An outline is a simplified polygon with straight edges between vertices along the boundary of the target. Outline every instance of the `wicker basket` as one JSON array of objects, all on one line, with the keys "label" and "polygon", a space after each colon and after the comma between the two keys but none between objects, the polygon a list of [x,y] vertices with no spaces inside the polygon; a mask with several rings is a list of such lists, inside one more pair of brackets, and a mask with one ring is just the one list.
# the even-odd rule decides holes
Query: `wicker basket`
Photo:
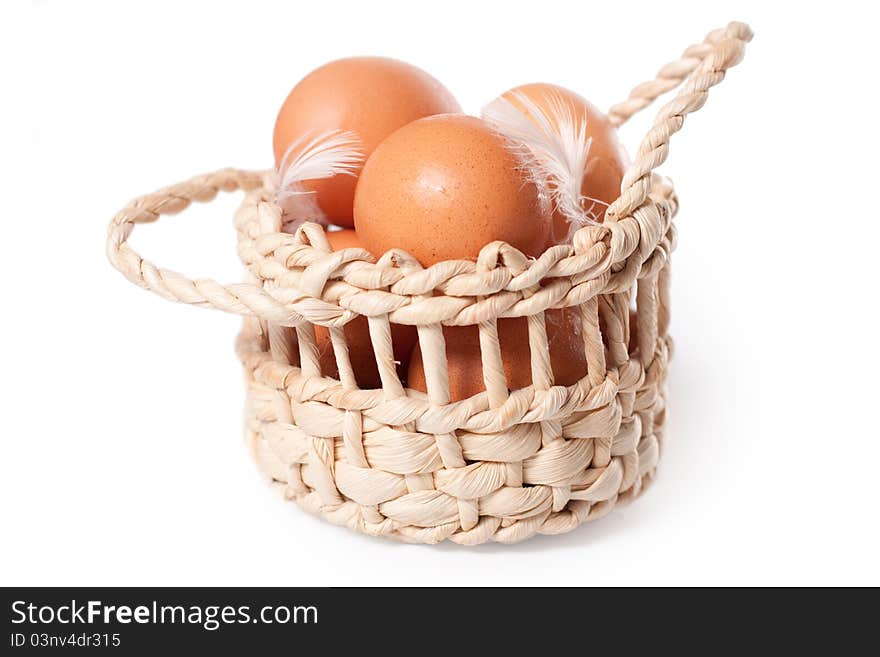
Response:
[{"label": "wicker basket", "polygon": [[[173,301],[220,309],[246,316],[237,347],[247,378],[247,436],[259,465],[286,497],[331,521],[366,533],[431,544],[447,539],[460,543],[516,542],[537,534],[560,534],[608,513],[616,504],[635,498],[653,479],[663,439],[666,377],[669,358],[669,256],[675,245],[676,198],[671,183],[652,172],[667,158],[669,139],[740,59],[752,34],[746,24],[735,23],[714,32],[609,111],[616,126],[684,82],[676,97],[661,110],[623,181],[621,195],[608,210],[603,224],[579,229],[571,246],[555,246],[533,261],[501,241],[483,247],[476,262],[446,261],[424,269],[405,252],[391,251],[376,259],[357,248],[332,253],[321,226],[304,223],[295,234],[282,233],[273,173],[226,170],[196,178],[133,201],[111,221],[108,240],[109,260],[132,281]],[[248,271],[246,284],[224,286],[207,279],[192,280],[145,261],[125,243],[135,225],[184,210],[192,201],[210,201],[221,191],[248,191],[235,220],[239,254]],[[553,386],[543,311],[563,307],[579,308],[588,374],[573,387]],[[486,392],[450,404],[442,325],[478,325]],[[533,386],[508,391],[496,334],[498,317],[528,317]],[[395,367],[389,323],[417,325],[429,394],[403,388]],[[342,327],[358,315],[366,315],[382,385],[378,390],[357,389]],[[328,326],[340,378],[321,376],[314,325]]]}]

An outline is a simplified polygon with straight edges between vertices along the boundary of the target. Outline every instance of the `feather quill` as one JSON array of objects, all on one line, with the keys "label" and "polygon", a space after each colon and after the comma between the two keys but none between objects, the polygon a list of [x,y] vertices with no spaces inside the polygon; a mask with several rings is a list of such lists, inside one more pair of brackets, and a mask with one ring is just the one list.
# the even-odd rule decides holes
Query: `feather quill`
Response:
[{"label": "feather quill", "polygon": [[588,136],[588,126],[585,118],[578,120],[569,104],[558,93],[548,96],[546,107],[541,107],[522,91],[514,91],[509,94],[518,105],[502,95],[484,108],[482,114],[484,119],[511,142],[515,148],[525,150],[529,156],[528,168],[535,182],[549,191],[554,207],[568,219],[570,225],[569,242],[576,230],[585,225],[598,223],[596,207],[608,204],[582,194],[581,187],[589,159],[592,138]]}]

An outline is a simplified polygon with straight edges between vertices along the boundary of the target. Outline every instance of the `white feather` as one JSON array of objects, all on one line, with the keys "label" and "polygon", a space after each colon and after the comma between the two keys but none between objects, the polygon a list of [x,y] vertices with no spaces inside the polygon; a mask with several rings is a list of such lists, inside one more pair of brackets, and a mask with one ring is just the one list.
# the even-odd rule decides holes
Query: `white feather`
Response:
[{"label": "white feather", "polygon": [[562,97],[555,93],[549,96],[546,108],[540,107],[521,91],[514,91],[509,94],[518,103],[519,107],[502,95],[487,106],[482,111],[484,119],[516,146],[526,149],[530,153],[534,172],[549,190],[556,209],[568,218],[571,227],[569,238],[581,226],[597,223],[596,206],[607,204],[581,194],[581,187],[588,163],[592,139],[588,134],[586,119],[577,120],[571,107]]},{"label": "white feather", "polygon": [[338,175],[356,175],[365,159],[360,140],[354,132],[338,130],[330,130],[319,134],[308,133],[293,141],[287,149],[278,169],[280,179],[277,197],[279,203],[287,214],[294,215],[294,221],[319,220],[324,218],[313,192],[304,189],[303,183],[310,180],[326,179]]}]

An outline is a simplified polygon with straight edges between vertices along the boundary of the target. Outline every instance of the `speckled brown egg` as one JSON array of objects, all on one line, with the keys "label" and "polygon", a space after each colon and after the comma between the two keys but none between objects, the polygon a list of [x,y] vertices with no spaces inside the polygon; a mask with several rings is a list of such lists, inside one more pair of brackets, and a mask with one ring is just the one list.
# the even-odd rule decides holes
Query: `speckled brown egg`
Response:
[{"label": "speckled brown egg", "polygon": [[[586,121],[586,136],[592,139],[589,155],[583,176],[581,195],[601,202],[593,205],[588,200],[584,204],[585,209],[592,209],[593,218],[598,221],[603,220],[606,207],[619,196],[621,182],[629,161],[626,152],[620,142],[617,131],[605,114],[581,96],[563,87],[545,83],[533,83],[515,87],[502,96],[522,110],[514,92],[522,93],[538,106],[548,111],[554,103],[563,103],[570,111],[575,121]],[[553,243],[561,243],[567,240],[570,227],[569,219],[557,211],[554,215]]]},{"label": "speckled brown egg", "polygon": [[[381,388],[381,381],[369,333],[367,317],[359,316],[344,326],[344,332],[349,351],[349,356],[358,386],[367,389]],[[399,362],[398,371],[402,374],[406,372],[409,357],[418,338],[415,326],[392,324],[391,331],[395,360]],[[328,328],[315,325],[315,332],[322,374],[338,379],[338,368]],[[333,251],[349,248],[364,248],[354,229],[344,229],[327,233],[327,237]]]},{"label": "speckled brown egg", "polygon": [[[364,156],[369,156],[377,144],[396,129],[416,119],[435,114],[462,111],[450,92],[432,76],[418,68],[397,60],[378,57],[356,57],[333,61],[311,72],[294,87],[283,104],[276,120],[273,139],[276,166],[280,164],[289,146],[304,135],[317,135],[330,130],[352,131],[359,138]],[[349,227],[353,225],[352,210],[357,176],[338,175],[331,178],[306,182],[303,186],[306,190],[316,192],[317,204],[329,222]]]},{"label": "speckled brown egg", "polygon": [[[551,364],[555,385],[572,385],[587,374],[586,358],[582,340],[579,313],[576,309],[550,310],[545,313]],[[466,399],[485,390],[478,329],[474,326],[460,327],[444,327],[450,394],[450,402]],[[532,385],[528,325],[527,318],[508,318],[497,321],[502,361],[509,390],[515,390]],[[420,348],[417,344],[409,363],[407,382],[410,388],[427,393],[425,372]]]},{"label": "speckled brown egg", "polygon": [[552,211],[550,202],[525,175],[522,162],[506,140],[479,118],[460,115],[440,115],[414,121],[393,133],[377,147],[364,166],[357,187],[355,199],[355,226],[365,246],[377,256],[394,247],[408,251],[425,267],[447,259],[475,259],[484,245],[496,240],[506,241],[527,255],[537,257],[542,253],[550,236]]}]

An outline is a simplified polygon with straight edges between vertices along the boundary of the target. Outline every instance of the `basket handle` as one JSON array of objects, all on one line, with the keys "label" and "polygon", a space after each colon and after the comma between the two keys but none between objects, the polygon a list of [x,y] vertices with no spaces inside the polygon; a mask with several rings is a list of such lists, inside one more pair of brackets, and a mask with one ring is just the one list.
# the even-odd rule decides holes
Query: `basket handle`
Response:
[{"label": "basket handle", "polygon": [[107,241],[107,256],[113,266],[134,283],[169,300],[205,307],[209,307],[244,316],[255,316],[290,326],[303,321],[302,316],[285,306],[258,286],[250,284],[223,285],[213,280],[205,278],[191,279],[179,273],[159,267],[144,259],[128,245],[127,241],[136,224],[155,222],[160,216],[179,213],[195,202],[207,202],[213,200],[219,192],[249,191],[264,186],[267,173],[226,168],[209,174],[198,176],[133,200],[114,217],[109,225]]},{"label": "basket handle", "polygon": [[700,109],[707,100],[708,90],[724,79],[726,70],[738,64],[744,56],[745,46],[753,36],[752,30],[745,23],[731,22],[727,27],[710,32],[702,43],[688,47],[680,58],[662,67],[654,79],[634,87],[626,100],[613,106],[608,112],[613,125],[620,126],[636,113],[647,107],[659,97],[685,83],[674,98],[660,109],[652,127],[643,139],[634,160],[622,180],[620,197],[606,210],[605,221],[615,221],[632,213],[646,200],[650,189],[650,178],[653,171],[667,159],[669,141],[672,135],[681,130],[686,116]]}]

